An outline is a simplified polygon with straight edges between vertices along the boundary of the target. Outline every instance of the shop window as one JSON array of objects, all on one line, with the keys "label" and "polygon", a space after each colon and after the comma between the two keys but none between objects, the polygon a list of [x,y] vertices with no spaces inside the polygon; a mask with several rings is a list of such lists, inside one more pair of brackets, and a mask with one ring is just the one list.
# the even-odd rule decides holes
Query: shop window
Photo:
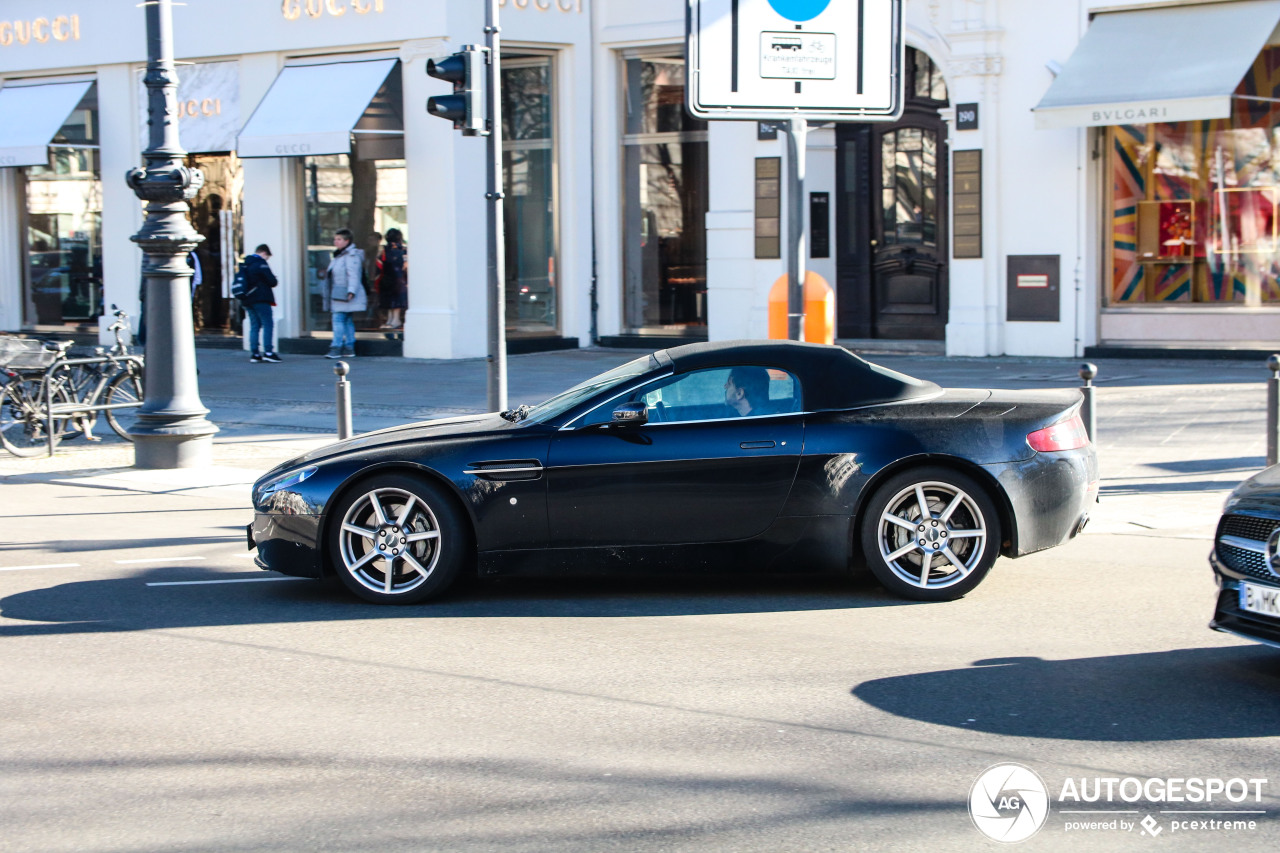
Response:
[{"label": "shop window", "polygon": [[383,236],[392,228],[399,229],[408,241],[407,218],[407,177],[404,159],[373,160],[359,158],[360,147],[357,143],[355,157],[341,154],[303,158],[305,201],[306,278],[305,317],[308,331],[325,332],[331,328],[331,318],[324,308],[325,273],[332,257],[334,232],[346,227],[354,233],[355,244],[365,252],[368,310],[354,317],[357,330],[375,330],[385,324],[391,293],[379,293],[378,259],[383,247]]},{"label": "shop window", "polygon": [[1259,305],[1280,303],[1280,236],[1277,231],[1277,211],[1280,206],[1280,94],[1280,48],[1266,48],[1237,90],[1230,119],[1113,127],[1106,130],[1105,140],[1109,181],[1110,279],[1106,297],[1108,305],[1194,303]]},{"label": "shop window", "polygon": [[407,176],[404,157],[402,71],[397,61],[353,127],[351,153],[329,154],[301,158],[304,196],[305,289],[303,317],[305,330],[322,335],[332,329],[331,317],[324,304],[327,268],[332,258],[334,232],[344,228],[352,231],[354,246],[364,251],[364,275],[368,309],[353,316],[357,331],[379,330],[395,319],[397,327],[412,290],[411,250],[405,256],[408,290],[396,275],[383,276],[380,262],[386,246],[385,236],[393,229],[400,231],[408,249],[407,206]]},{"label": "shop window", "polygon": [[684,108],[685,65],[678,58],[636,57],[625,60],[624,211],[624,325],[631,331],[656,331],[671,334],[705,335],[706,321],[706,286],[707,136],[705,123],[689,116]]},{"label": "shop window", "polygon": [[48,165],[26,167],[19,172],[25,201],[24,241],[25,247],[25,323],[38,325],[93,324],[102,313],[102,193],[98,151],[97,84],[91,87],[50,144]]},{"label": "shop window", "polygon": [[552,56],[504,55],[502,62],[502,91],[505,251],[506,330],[509,336],[556,334],[558,330],[558,285],[553,95],[554,88]]}]

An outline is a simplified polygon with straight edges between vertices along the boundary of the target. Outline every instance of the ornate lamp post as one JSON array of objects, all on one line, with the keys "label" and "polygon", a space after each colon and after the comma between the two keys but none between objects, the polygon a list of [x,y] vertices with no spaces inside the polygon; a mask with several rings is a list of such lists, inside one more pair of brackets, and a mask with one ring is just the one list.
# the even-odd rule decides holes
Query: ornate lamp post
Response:
[{"label": "ornate lamp post", "polygon": [[136,468],[184,468],[209,464],[212,460],[212,437],[218,428],[204,417],[209,413],[199,398],[190,293],[191,270],[184,259],[203,239],[187,220],[188,203],[204,182],[200,170],[186,168],[178,138],[176,78],[173,57],[171,0],[148,0],[145,5],[148,52],[147,72],[149,144],[143,155],[147,166],[130,170],[125,178],[139,198],[147,202],[145,223],[133,239],[144,251],[145,304],[147,333],[145,399],[131,434],[135,448]]}]

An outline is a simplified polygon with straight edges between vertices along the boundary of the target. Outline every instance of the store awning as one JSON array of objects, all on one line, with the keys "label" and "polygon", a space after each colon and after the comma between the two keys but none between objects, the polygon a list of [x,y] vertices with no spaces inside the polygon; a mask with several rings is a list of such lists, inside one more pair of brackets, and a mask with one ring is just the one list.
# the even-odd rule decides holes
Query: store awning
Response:
[{"label": "store awning", "polygon": [[394,58],[292,66],[282,69],[270,89],[237,137],[237,152],[241,158],[347,154],[351,152],[351,133],[397,62]]},{"label": "store awning", "polygon": [[1232,94],[1280,22],[1280,0],[1245,0],[1230,2],[1100,13],[1096,15],[1071,57],[1034,110],[1038,129],[1215,119],[1230,117]]},{"label": "store awning", "polygon": [[34,84],[9,83],[0,89],[0,167],[43,165],[48,163],[48,146],[93,84],[89,81]]}]

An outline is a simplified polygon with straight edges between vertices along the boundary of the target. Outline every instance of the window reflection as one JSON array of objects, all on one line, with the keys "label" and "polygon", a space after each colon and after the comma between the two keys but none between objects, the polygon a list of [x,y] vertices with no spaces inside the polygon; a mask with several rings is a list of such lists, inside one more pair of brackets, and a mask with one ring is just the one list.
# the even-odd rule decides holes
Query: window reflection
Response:
[{"label": "window reflection", "polygon": [[[412,247],[407,222],[407,174],[404,160],[364,160],[343,154],[303,158],[305,196],[306,282],[305,314],[308,330],[322,332],[331,328],[331,318],[324,308],[324,275],[332,257],[334,232],[341,228],[351,228],[356,246],[364,251],[368,311],[353,316],[357,330],[375,330],[383,323],[379,307],[377,262],[382,249],[382,237],[392,228],[398,228],[405,236],[409,250],[408,261],[412,265]],[[410,289],[413,272],[409,266]]]},{"label": "window reflection", "polygon": [[548,56],[504,56],[502,65],[504,204],[506,291],[506,319],[508,335],[556,333],[558,326],[553,128],[554,124],[552,58]]},{"label": "window reflection", "polygon": [[649,329],[675,333],[704,333],[706,322],[706,273],[707,147],[705,123],[690,117],[683,108],[685,75],[684,61],[673,58],[635,58],[626,61],[624,165],[626,179],[624,220],[625,324],[633,331]]},{"label": "window reflection", "polygon": [[935,132],[916,128],[903,128],[883,136],[881,156],[882,168],[882,219],[885,244],[935,246],[937,230],[937,138]]},{"label": "window reflection", "polygon": [[21,169],[26,204],[25,249],[27,256],[25,322],[43,325],[90,322],[102,314],[102,192],[98,154],[97,91],[94,83],[51,142],[48,165]]}]

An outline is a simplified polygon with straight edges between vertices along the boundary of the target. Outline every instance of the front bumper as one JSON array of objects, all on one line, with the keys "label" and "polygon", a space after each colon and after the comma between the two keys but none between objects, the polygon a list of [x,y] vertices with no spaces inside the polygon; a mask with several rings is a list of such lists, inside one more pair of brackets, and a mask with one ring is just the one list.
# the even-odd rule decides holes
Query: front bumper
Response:
[{"label": "front bumper", "polygon": [[256,565],[263,569],[297,577],[320,578],[323,574],[319,539],[321,517],[317,515],[300,515],[257,511],[247,529],[249,549],[257,548]]},{"label": "front bumper", "polygon": [[[1209,624],[1211,629],[1238,636],[1275,647],[1280,649],[1280,619],[1274,619],[1244,610],[1240,606],[1240,586],[1242,579],[1222,566],[1215,550],[1210,555],[1210,563],[1213,568],[1220,587],[1213,618]],[[1268,582],[1249,576],[1248,582],[1256,586],[1263,586],[1280,590],[1280,582]]]}]

